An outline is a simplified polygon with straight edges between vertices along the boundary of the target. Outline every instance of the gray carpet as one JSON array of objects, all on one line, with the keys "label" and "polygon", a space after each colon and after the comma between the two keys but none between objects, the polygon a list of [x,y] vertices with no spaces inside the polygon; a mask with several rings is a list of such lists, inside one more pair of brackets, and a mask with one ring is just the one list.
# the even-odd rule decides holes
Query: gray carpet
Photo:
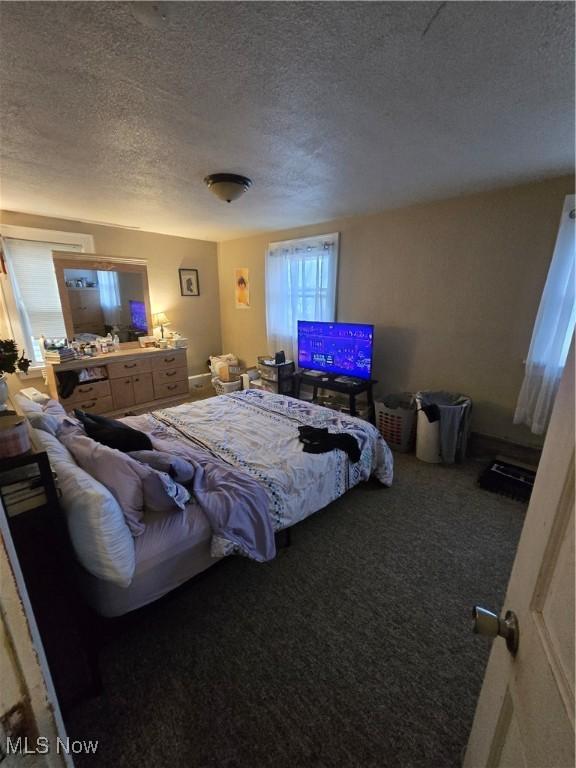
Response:
[{"label": "gray carpet", "polygon": [[487,641],[471,634],[470,608],[474,602],[500,609],[525,512],[523,504],[480,490],[474,483],[482,465],[471,463],[463,467],[434,466],[397,454],[395,485],[388,490],[370,482],[293,529],[292,544],[271,564],[259,565],[241,558],[229,558],[167,599],[136,613],[118,629],[101,653],[106,693],[98,699],[84,702],[68,718],[70,736],[101,741],[96,756],[75,761],[81,766],[200,768],[440,768],[458,766],[466,743],[489,650]]}]

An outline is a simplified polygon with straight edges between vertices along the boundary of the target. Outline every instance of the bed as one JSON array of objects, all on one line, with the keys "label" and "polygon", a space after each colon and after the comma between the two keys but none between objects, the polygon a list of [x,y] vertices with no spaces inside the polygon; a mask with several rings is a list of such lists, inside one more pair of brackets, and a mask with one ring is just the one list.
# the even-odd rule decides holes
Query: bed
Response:
[{"label": "bed", "polygon": [[[228,531],[234,532],[253,522],[243,520],[243,494],[258,490],[260,502],[252,505],[252,511],[265,516],[273,533],[286,529],[325,507],[354,486],[373,477],[384,486],[392,485],[393,462],[390,450],[374,426],[362,420],[294,398],[253,390],[246,390],[123,419],[126,424],[149,435],[154,448],[180,455],[200,466],[215,495],[223,494],[228,505]],[[271,559],[243,550],[240,538],[218,532],[200,493],[194,493],[192,500],[181,514],[147,514],[144,534],[133,539],[134,563],[129,579],[109,578],[106,572],[86,561],[86,535],[79,536],[75,529],[79,524],[78,506],[65,486],[77,480],[76,471],[69,466],[57,466],[62,459],[52,437],[42,433],[38,438],[48,452],[59,478],[63,477],[63,505],[67,513],[73,543],[83,567],[82,582],[90,601],[99,613],[109,616],[120,615],[155,600],[224,557],[236,552],[258,559]],[[298,427],[306,425],[354,436],[361,451],[359,461],[353,463],[342,449],[319,454],[305,453],[299,438]]]}]

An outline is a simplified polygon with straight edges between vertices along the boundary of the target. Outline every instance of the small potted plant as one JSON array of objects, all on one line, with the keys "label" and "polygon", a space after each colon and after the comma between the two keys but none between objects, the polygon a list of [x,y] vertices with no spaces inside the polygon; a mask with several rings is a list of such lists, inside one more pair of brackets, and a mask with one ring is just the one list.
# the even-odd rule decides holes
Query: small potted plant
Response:
[{"label": "small potted plant", "polygon": [[8,397],[7,374],[15,373],[18,370],[27,374],[31,361],[24,356],[25,352],[18,356],[18,349],[14,340],[7,339],[5,340],[0,340],[0,406],[4,405]]}]

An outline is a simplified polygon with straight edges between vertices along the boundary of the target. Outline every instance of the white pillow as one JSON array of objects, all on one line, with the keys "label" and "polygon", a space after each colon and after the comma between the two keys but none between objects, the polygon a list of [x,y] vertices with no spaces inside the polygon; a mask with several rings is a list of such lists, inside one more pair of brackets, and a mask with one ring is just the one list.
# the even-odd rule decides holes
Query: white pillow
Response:
[{"label": "white pillow", "polygon": [[56,436],[61,424],[62,419],[54,415],[41,412],[36,412],[34,411],[27,414],[27,418],[31,426],[35,429],[44,431]]},{"label": "white pillow", "polygon": [[30,413],[43,413],[43,408],[41,403],[32,400],[17,392],[14,396],[14,400],[19,407],[23,414],[27,415]]},{"label": "white pillow", "polygon": [[67,522],[73,546],[79,561],[94,576],[114,583],[126,588],[131,582],[135,567],[135,554],[133,538],[126,524],[123,513],[115,498],[106,488],[78,466],[67,448],[54,436],[44,431],[35,430],[35,439],[48,454],[52,468],[57,474],[58,485],[62,493],[61,504],[67,516]]},{"label": "white pillow", "polygon": [[77,419],[66,414],[62,415],[50,411],[41,413],[33,411],[26,415],[31,426],[35,429],[42,430],[60,438],[60,433],[64,426],[70,429],[74,429],[78,434],[84,434],[84,430],[81,424]]},{"label": "white pillow", "polygon": [[33,401],[18,393],[15,395],[17,403],[33,428],[48,432],[53,435],[56,435],[63,421],[66,420],[79,424],[78,420],[69,416],[63,406],[56,400],[50,399],[46,395],[46,400],[42,403]]}]

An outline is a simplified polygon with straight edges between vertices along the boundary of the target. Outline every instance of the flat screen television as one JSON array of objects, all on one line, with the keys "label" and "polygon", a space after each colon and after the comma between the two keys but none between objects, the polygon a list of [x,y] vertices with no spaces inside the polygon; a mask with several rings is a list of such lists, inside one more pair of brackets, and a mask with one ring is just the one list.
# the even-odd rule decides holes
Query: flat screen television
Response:
[{"label": "flat screen television", "polygon": [[372,369],[374,326],[366,324],[306,321],[298,321],[298,364],[300,368],[323,372],[328,374],[341,375],[362,379],[371,379]]},{"label": "flat screen television", "polygon": [[145,333],[148,331],[147,322],[145,303],[143,301],[135,300],[129,300],[130,312],[130,323],[133,330]]}]

